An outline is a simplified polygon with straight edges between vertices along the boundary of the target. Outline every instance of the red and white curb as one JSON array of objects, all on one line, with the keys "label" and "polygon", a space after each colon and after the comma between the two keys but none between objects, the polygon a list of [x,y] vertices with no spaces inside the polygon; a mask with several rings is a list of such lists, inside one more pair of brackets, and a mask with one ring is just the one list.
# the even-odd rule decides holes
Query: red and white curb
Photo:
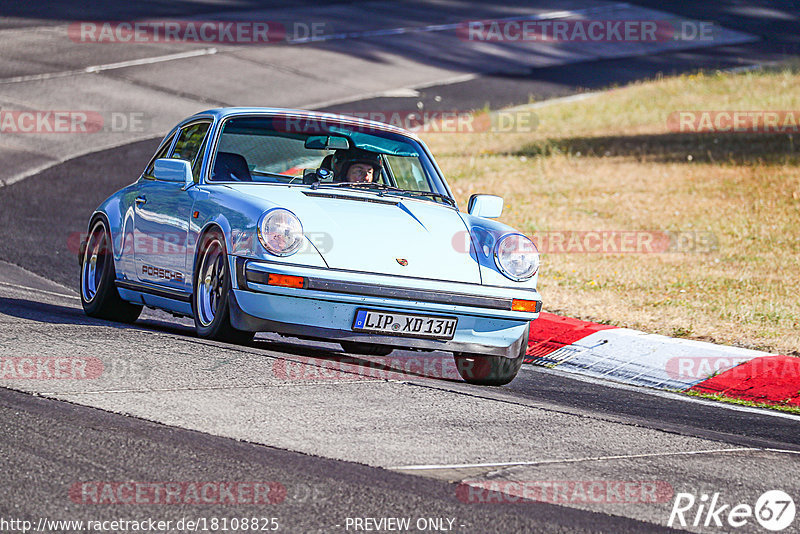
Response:
[{"label": "red and white curb", "polygon": [[800,406],[800,358],[665,336],[578,320],[542,312],[537,320],[532,322],[528,348],[525,362],[557,369],[634,385],[663,389],[684,391],[690,390],[767,403]]}]

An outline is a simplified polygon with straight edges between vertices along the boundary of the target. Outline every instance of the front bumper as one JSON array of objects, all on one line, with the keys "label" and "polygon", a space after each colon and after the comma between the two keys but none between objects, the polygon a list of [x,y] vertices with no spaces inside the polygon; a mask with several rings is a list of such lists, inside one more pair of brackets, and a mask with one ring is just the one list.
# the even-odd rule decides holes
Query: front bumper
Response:
[{"label": "front bumper", "polygon": [[[231,321],[235,328],[250,331],[270,331],[288,335],[336,342],[351,341],[391,346],[403,349],[438,350],[510,357],[517,357],[527,340],[524,335],[528,322],[536,318],[541,307],[541,299],[535,290],[497,287],[413,278],[402,278],[349,271],[324,269],[232,257],[232,270],[236,275],[231,303]],[[435,315],[459,318],[453,340],[420,339],[351,331],[356,310],[361,308],[391,312]],[[281,287],[267,284],[269,273],[305,277],[304,288]],[[537,301],[536,312],[511,311],[513,298]]]}]

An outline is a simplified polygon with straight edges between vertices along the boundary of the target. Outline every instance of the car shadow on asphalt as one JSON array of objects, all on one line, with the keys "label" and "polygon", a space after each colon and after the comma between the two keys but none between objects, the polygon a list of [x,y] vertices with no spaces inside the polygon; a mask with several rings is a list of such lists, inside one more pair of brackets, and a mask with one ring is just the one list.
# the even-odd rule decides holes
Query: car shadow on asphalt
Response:
[{"label": "car shadow on asphalt", "polygon": [[80,307],[71,307],[18,298],[0,297],[0,314],[27,320],[51,324],[98,325],[124,327],[130,326],[96,319],[86,316]]},{"label": "car shadow on asphalt", "polygon": [[79,305],[73,307],[19,298],[0,297],[0,314],[25,320],[49,324],[95,326],[102,326],[125,330],[129,329],[159,331],[179,335],[196,337],[192,328],[186,326],[150,318],[141,319],[132,324],[116,322],[88,317]]},{"label": "car shadow on asphalt", "polygon": [[[448,353],[412,353],[405,351],[397,351],[387,356],[373,356],[351,355],[339,349],[322,346],[329,343],[320,342],[319,346],[302,341],[280,340],[257,338],[245,345],[231,345],[231,348],[241,347],[281,353],[291,357],[305,357],[308,364],[322,367],[328,371],[359,375],[371,378],[398,380],[414,378],[432,379],[451,382],[460,382],[452,356]],[[171,334],[183,337],[198,339],[193,327],[151,317],[141,318],[132,324],[120,323],[88,317],[78,305],[74,307],[19,298],[0,297],[0,314],[25,320],[49,324],[111,327],[122,330],[145,330]]]},{"label": "car shadow on asphalt", "polygon": [[[283,352],[284,354],[310,358],[309,364],[320,366],[333,375],[340,373],[354,374],[373,379],[406,380],[415,378],[434,379],[439,381],[458,382],[463,381],[458,374],[451,354],[439,352],[411,352],[403,350],[397,350],[387,356],[371,356],[346,353],[342,349],[308,344],[290,337],[285,341],[278,341],[256,338],[249,346],[266,350]],[[320,341],[324,345],[329,345],[334,343]]]}]

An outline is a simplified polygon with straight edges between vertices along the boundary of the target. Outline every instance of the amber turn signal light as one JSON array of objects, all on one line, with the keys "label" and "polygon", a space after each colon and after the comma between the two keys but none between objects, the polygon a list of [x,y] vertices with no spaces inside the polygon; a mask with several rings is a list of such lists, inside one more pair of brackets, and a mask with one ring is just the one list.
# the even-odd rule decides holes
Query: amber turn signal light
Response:
[{"label": "amber turn signal light", "polygon": [[538,301],[527,300],[517,299],[512,299],[512,310],[515,311],[532,312],[536,312],[537,310]]},{"label": "amber turn signal light", "polygon": [[296,288],[303,288],[305,280],[303,277],[277,274],[270,273],[267,280],[268,285]]}]

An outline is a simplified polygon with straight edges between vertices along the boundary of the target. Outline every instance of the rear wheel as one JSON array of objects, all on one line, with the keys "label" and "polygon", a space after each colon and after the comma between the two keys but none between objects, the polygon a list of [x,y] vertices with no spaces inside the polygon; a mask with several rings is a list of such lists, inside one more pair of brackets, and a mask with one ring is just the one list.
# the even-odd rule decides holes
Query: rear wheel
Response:
[{"label": "rear wheel", "polygon": [[458,372],[466,382],[477,385],[500,386],[510,383],[517,375],[523,362],[527,348],[527,341],[531,324],[528,322],[518,356],[513,358],[464,353],[454,353],[454,358]]},{"label": "rear wheel", "polygon": [[340,344],[343,348],[345,352],[356,354],[378,356],[385,356],[391,353],[395,349],[392,346],[380,345],[357,342],[341,341]]},{"label": "rear wheel", "polygon": [[111,235],[104,219],[98,218],[93,223],[82,254],[80,265],[81,269],[80,288],[83,309],[88,316],[115,321],[129,323],[134,323],[141,313],[143,306],[132,304],[122,299],[114,284],[116,278],[112,248]]},{"label": "rear wheel", "polygon": [[222,233],[217,230],[212,230],[204,235],[200,243],[197,265],[194,275],[192,305],[196,330],[199,336],[212,339],[235,343],[249,343],[256,333],[236,329],[231,325],[229,300],[231,291],[231,280],[227,254]]}]

